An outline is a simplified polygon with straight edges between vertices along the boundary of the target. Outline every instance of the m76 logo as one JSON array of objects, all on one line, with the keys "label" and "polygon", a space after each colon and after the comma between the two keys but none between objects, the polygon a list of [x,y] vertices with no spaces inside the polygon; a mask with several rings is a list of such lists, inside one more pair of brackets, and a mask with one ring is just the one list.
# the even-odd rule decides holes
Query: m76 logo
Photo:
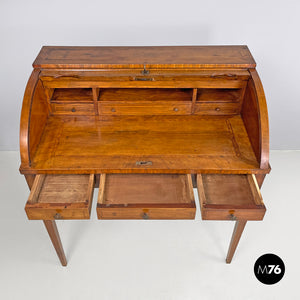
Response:
[{"label": "m76 logo", "polygon": [[257,270],[257,274],[270,274],[274,273],[276,274],[280,274],[282,271],[279,265],[265,265],[263,266],[259,265]]}]

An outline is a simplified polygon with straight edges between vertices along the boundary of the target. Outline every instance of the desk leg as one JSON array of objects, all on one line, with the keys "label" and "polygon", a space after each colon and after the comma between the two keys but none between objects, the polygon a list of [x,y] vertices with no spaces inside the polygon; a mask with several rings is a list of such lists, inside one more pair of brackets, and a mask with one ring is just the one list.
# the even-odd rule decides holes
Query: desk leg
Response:
[{"label": "desk leg", "polygon": [[67,262],[62,245],[60,238],[55,221],[53,220],[43,220],[44,223],[51,240],[54,247],[56,251],[62,265],[62,266],[66,266],[67,264]]},{"label": "desk leg", "polygon": [[243,232],[245,226],[247,222],[247,220],[238,220],[235,225],[229,248],[228,253],[226,259],[226,263],[230,264],[232,259],[238,244],[241,236]]}]

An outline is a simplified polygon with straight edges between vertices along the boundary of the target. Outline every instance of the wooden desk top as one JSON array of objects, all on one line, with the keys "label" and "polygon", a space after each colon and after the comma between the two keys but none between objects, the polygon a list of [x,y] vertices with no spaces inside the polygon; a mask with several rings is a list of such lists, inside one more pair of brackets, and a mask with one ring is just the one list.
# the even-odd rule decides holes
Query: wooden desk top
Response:
[{"label": "wooden desk top", "polygon": [[89,47],[71,46],[67,47],[49,46],[43,46],[33,65],[34,68],[66,68],[70,69],[75,68],[98,69],[113,69],[144,68],[144,63],[147,69],[163,69],[165,68],[175,69],[221,68],[255,68],[256,64],[247,46],[172,46],[130,47]]}]

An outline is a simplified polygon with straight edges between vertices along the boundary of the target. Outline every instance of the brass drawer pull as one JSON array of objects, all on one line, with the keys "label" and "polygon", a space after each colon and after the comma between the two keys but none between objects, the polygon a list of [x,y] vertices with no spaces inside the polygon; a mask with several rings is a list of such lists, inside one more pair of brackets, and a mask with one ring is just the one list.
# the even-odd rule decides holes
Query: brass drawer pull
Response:
[{"label": "brass drawer pull", "polygon": [[154,78],[146,77],[135,77],[134,80],[137,81],[154,81]]},{"label": "brass drawer pull", "polygon": [[148,165],[152,165],[152,161],[136,161],[136,165],[141,165],[139,166]]},{"label": "brass drawer pull", "polygon": [[143,213],[142,217],[144,220],[148,220],[149,219],[149,215],[147,213]]},{"label": "brass drawer pull", "polygon": [[231,213],[229,216],[230,220],[234,221],[238,219],[237,218],[234,214]]},{"label": "brass drawer pull", "polygon": [[62,217],[60,213],[56,213],[54,216],[54,219],[58,220],[63,218]]}]

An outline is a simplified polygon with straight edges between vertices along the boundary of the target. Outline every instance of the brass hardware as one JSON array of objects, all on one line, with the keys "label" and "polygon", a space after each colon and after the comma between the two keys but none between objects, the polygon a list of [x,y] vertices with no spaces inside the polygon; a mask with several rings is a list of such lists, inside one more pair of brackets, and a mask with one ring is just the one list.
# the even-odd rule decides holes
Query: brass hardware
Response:
[{"label": "brass hardware", "polygon": [[145,220],[149,219],[149,215],[147,213],[143,213],[142,218]]},{"label": "brass hardware", "polygon": [[232,212],[229,216],[231,218],[229,219],[233,221],[237,220],[237,218]]},{"label": "brass hardware", "polygon": [[80,78],[80,76],[78,75],[62,75],[58,74],[53,76],[55,78],[63,78],[61,77],[68,78]]},{"label": "brass hardware", "polygon": [[179,109],[175,107],[173,110],[173,111],[178,112]]},{"label": "brass hardware", "polygon": [[136,161],[136,165],[141,165],[139,166],[148,165],[152,165],[152,161]]},{"label": "brass hardware", "polygon": [[113,108],[112,107],[111,112],[116,112],[116,110],[117,109]]},{"label": "brass hardware", "polygon": [[147,75],[151,72],[148,70],[146,70],[146,63],[144,63],[144,69],[140,72],[144,75]]},{"label": "brass hardware", "polygon": [[60,213],[56,213],[54,216],[54,219],[59,220],[57,219],[62,219],[62,217]]},{"label": "brass hardware", "polygon": [[220,108],[218,107],[214,109],[216,110],[214,111],[220,111]]},{"label": "brass hardware", "polygon": [[72,112],[76,112],[76,108],[73,107],[71,110]]},{"label": "brass hardware", "polygon": [[149,77],[143,78],[145,77],[135,77],[134,80],[137,81],[154,81],[154,78]]}]

